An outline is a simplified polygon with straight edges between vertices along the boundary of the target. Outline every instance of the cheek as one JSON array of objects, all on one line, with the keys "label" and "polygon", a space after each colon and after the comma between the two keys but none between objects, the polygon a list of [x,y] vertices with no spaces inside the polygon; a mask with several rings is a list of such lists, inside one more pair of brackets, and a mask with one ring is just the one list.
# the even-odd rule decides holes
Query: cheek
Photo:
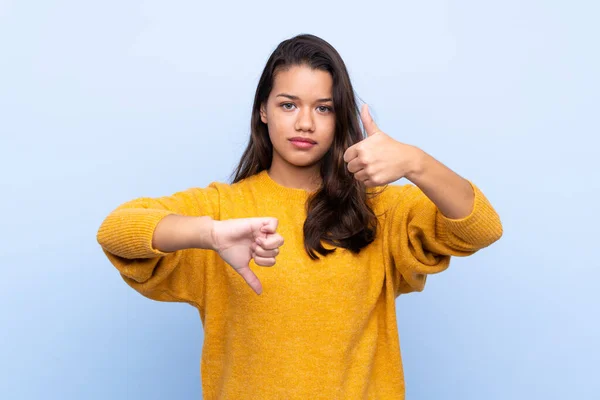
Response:
[{"label": "cheek", "polygon": [[268,113],[267,116],[268,121],[267,124],[267,128],[269,136],[272,140],[274,138],[274,134],[277,130],[277,124],[274,117],[271,113]]},{"label": "cheek", "polygon": [[278,124],[272,119],[270,119],[268,125],[268,131],[271,142],[277,142],[278,138],[281,136],[280,133],[280,129]]},{"label": "cheek", "polygon": [[286,118],[286,116],[278,115],[269,115],[268,123],[268,127],[269,135],[272,141],[280,140],[285,137],[286,133],[293,129],[293,123],[294,123],[292,118]]}]

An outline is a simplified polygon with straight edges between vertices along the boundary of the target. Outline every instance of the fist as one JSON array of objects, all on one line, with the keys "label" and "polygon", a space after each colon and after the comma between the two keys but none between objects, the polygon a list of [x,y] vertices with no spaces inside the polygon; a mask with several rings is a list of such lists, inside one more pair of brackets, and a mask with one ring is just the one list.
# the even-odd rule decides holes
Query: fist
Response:
[{"label": "fist", "polygon": [[214,221],[212,232],[213,247],[220,257],[239,273],[251,288],[258,294],[262,294],[262,285],[248,265],[252,258],[258,266],[270,267],[275,265],[279,249],[283,244],[283,238],[276,231],[278,223],[277,218],[266,217],[264,218],[246,218]]},{"label": "fist", "polygon": [[415,167],[420,157],[420,150],[416,147],[399,142],[379,130],[369,113],[368,106],[364,105],[361,111],[361,119],[366,132],[367,138],[347,149],[344,155],[344,160],[347,164],[348,171],[354,175],[355,179],[362,182],[368,187],[385,185],[407,176]]}]

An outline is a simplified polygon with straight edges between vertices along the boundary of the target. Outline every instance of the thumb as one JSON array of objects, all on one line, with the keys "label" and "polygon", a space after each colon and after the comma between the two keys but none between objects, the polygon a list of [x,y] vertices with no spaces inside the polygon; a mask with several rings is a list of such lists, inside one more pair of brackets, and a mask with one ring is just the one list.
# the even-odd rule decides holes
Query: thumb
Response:
[{"label": "thumb", "polygon": [[373,135],[378,132],[379,132],[379,129],[375,123],[369,111],[368,105],[364,104],[362,107],[361,112],[361,119],[367,135],[367,137],[369,137]]},{"label": "thumb", "polygon": [[258,278],[252,270],[248,266],[238,269],[237,271],[251,288],[253,289],[253,291],[259,295],[263,292],[262,285]]}]

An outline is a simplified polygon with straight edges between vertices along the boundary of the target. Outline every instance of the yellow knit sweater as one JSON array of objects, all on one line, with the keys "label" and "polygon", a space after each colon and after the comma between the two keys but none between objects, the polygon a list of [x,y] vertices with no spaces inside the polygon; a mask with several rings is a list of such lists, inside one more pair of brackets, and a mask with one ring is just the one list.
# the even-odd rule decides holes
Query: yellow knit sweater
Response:
[{"label": "yellow knit sweater", "polygon": [[[399,294],[423,290],[427,274],[442,272],[448,267],[450,256],[467,256],[497,240],[503,234],[499,217],[481,191],[474,184],[475,202],[472,214],[460,220],[449,219],[442,215],[431,201],[414,185],[390,185],[371,202],[380,223],[376,240],[357,255],[340,248],[330,255],[315,261],[309,258],[303,247],[303,224],[306,217],[305,204],[309,192],[280,186],[264,171],[235,184],[213,183],[205,188],[194,188],[161,198],[141,198],[125,203],[109,214],[100,227],[97,238],[106,255],[128,284],[143,295],[155,300],[188,302],[199,310],[205,333],[201,363],[204,399],[404,399],[404,381],[397,328],[395,300]],[[274,267],[267,268],[249,264],[262,283],[264,292],[257,296],[236,272],[212,250],[193,249],[164,253],[152,248],[152,236],[158,222],[170,213],[196,216],[207,215],[216,220],[265,216],[279,218],[278,231],[285,240]]]}]

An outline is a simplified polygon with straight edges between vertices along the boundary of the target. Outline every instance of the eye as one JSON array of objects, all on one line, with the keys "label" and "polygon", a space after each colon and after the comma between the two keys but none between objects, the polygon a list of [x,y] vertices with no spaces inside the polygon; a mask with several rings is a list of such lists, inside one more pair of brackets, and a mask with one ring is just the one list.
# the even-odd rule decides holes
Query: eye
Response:
[{"label": "eye", "polygon": [[285,110],[291,110],[296,106],[292,103],[284,103],[280,105],[282,106],[281,107]]},{"label": "eye", "polygon": [[330,112],[333,110],[330,107],[326,106],[319,106],[318,109],[319,111],[324,113],[326,112]]}]

